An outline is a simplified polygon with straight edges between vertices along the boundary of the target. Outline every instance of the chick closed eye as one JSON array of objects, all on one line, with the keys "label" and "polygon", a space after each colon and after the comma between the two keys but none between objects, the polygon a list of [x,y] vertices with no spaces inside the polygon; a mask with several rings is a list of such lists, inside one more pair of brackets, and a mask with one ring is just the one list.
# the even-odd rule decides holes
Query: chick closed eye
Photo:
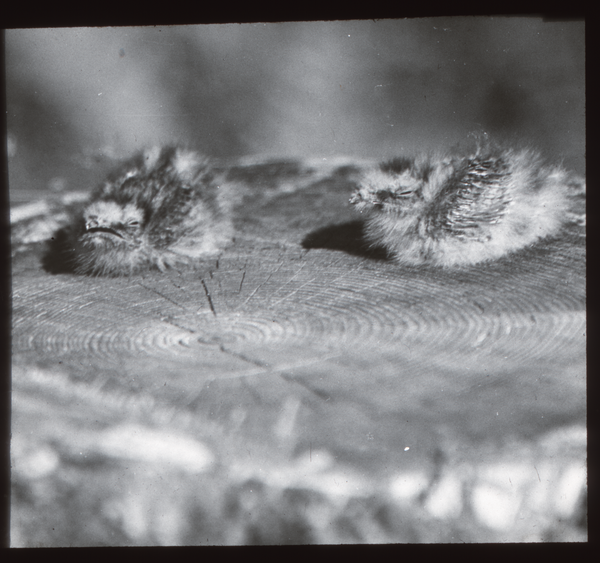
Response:
[{"label": "chick closed eye", "polygon": [[409,189],[405,189],[401,187],[398,190],[388,189],[381,190],[377,192],[377,203],[392,202],[399,199],[404,199],[410,197],[414,195],[414,191]]},{"label": "chick closed eye", "polygon": [[581,222],[582,207],[580,201],[585,192],[585,181],[559,167],[546,165],[535,151],[488,148],[461,157],[431,156],[391,161],[365,173],[350,201],[362,212],[367,211],[366,232],[371,243],[385,247],[398,263],[448,266],[472,264],[495,259],[535,243],[540,239],[555,236],[570,225]]}]

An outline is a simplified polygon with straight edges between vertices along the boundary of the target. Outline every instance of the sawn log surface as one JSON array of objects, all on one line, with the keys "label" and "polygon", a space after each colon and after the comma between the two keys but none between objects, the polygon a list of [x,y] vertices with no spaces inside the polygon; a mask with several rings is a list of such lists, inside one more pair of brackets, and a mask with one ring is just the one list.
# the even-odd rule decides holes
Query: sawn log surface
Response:
[{"label": "sawn log surface", "polygon": [[[123,278],[77,276],[53,266],[41,233],[61,225],[63,204],[58,200],[40,206],[41,213],[13,224],[13,455],[25,462],[37,451],[52,451],[58,468],[78,455],[121,457],[100,446],[110,429],[131,427],[188,436],[207,447],[207,465],[237,484],[254,477],[269,484],[322,490],[328,495],[370,494],[387,490],[399,475],[422,474],[428,483],[438,482],[445,464],[477,466],[495,460],[501,451],[534,451],[542,437],[564,428],[585,428],[585,241],[581,236],[549,241],[489,264],[445,270],[431,267],[398,267],[381,252],[365,248],[361,218],[348,204],[359,166],[315,161],[240,162],[229,171],[242,196],[235,210],[236,240],[217,258],[192,271],[150,272]],[[150,535],[151,525],[113,540],[100,533],[55,537],[33,515],[36,505],[16,498],[15,538],[23,544],[112,544],[200,542],[178,532],[163,539]],[[308,466],[320,456],[325,466],[307,480],[298,476],[300,460]],[[54,478],[52,472],[34,478],[24,470],[14,478],[26,482]],[[213,533],[208,543],[250,542]],[[111,498],[127,487],[124,480],[109,485]],[[330,484],[335,469],[349,482]],[[571,457],[585,460],[585,442]],[[402,541],[391,534],[381,541]],[[367,534],[356,541],[377,541]]]}]

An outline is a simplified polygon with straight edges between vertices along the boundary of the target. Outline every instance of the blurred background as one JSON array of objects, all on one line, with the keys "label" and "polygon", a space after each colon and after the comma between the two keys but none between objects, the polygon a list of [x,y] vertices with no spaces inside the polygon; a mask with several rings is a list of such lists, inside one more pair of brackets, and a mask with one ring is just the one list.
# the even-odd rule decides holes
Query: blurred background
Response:
[{"label": "blurred background", "polygon": [[492,138],[524,141],[536,145],[549,157],[580,173],[585,173],[585,53],[583,21],[547,22],[535,17],[448,17],[395,20],[271,23],[150,27],[14,29],[6,31],[6,69],[10,198],[15,204],[65,190],[92,188],[116,160],[154,143],[183,143],[214,157],[261,155],[273,157],[331,157],[335,155],[378,158],[463,144],[471,132],[487,132]]}]

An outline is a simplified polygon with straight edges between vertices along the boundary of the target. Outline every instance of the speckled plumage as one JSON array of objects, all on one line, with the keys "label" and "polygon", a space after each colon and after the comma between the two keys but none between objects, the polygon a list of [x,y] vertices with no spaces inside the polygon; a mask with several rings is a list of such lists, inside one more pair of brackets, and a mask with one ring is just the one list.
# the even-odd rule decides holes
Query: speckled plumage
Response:
[{"label": "speckled plumage", "polygon": [[153,266],[165,272],[169,267],[192,264],[205,257],[215,255],[232,240],[233,230],[230,214],[230,197],[225,186],[214,173],[207,159],[195,152],[175,147],[156,147],[138,154],[120,168],[92,193],[89,203],[75,220],[70,229],[71,246],[74,252],[75,268],[78,273],[101,275],[127,275]]},{"label": "speckled plumage", "polygon": [[585,181],[560,167],[546,165],[537,152],[529,149],[515,150],[487,146],[465,156],[438,155],[395,159],[365,173],[350,201],[361,212],[367,212],[366,233],[370,242],[384,247],[399,264],[429,264],[441,266],[467,265],[497,259],[507,254],[532,245],[541,239],[559,235],[562,230],[570,225],[583,224],[585,203]]}]

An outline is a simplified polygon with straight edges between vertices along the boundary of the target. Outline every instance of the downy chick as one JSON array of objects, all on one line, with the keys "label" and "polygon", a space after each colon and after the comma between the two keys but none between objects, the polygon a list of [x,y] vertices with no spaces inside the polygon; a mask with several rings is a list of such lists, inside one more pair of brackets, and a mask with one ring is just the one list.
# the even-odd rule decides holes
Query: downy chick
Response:
[{"label": "downy chick", "polygon": [[183,265],[192,265],[202,259],[219,253],[232,240],[233,230],[230,214],[230,199],[226,189],[212,171],[207,159],[195,152],[175,147],[156,147],[137,155],[107,179],[92,195],[89,203],[70,228],[70,237],[76,272],[95,275],[128,275],[154,266],[163,271]]},{"label": "downy chick", "polygon": [[465,156],[423,156],[416,158],[397,158],[365,173],[350,201],[358,211],[367,213],[366,236],[372,244],[383,246],[399,264],[428,264],[440,266],[468,265],[496,259],[507,254],[532,245],[543,238],[556,236],[566,227],[585,224],[585,180],[557,166],[547,166],[536,151],[504,149],[487,146]]}]

